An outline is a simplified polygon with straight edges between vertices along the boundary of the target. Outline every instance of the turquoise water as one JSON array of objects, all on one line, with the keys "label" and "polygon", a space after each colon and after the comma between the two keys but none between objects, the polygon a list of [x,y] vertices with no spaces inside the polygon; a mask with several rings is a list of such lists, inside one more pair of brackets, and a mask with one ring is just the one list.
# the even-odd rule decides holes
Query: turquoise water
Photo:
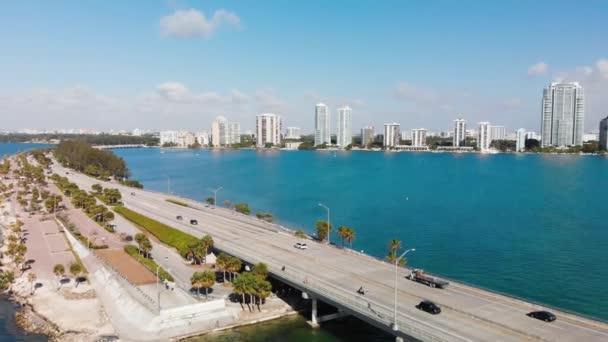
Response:
[{"label": "turquoise water", "polygon": [[415,247],[417,251],[408,255],[410,265],[457,280],[601,319],[608,319],[608,213],[606,207],[608,192],[608,157],[561,155],[507,155],[302,151],[167,151],[163,153],[158,149],[117,150],[127,161],[135,178],[143,182],[148,189],[167,192],[167,176],[171,177],[171,191],[200,201],[212,194],[208,189],[223,186],[217,201],[247,202],[256,211],[270,211],[284,225],[313,233],[315,220],[326,219],[326,211],[318,206],[319,202],[331,207],[331,224],[354,227],[357,235],[354,248],[378,257],[386,256],[388,242],[395,238],[402,240],[405,247]]}]

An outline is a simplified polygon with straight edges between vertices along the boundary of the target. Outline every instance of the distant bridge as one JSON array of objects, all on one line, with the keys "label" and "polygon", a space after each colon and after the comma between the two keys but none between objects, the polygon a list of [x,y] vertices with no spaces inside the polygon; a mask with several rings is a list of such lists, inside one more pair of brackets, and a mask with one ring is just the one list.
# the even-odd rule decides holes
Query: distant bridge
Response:
[{"label": "distant bridge", "polygon": [[97,145],[93,146],[94,148],[101,149],[126,149],[141,148],[145,148],[149,147],[149,146],[142,144],[123,144],[121,145]]}]

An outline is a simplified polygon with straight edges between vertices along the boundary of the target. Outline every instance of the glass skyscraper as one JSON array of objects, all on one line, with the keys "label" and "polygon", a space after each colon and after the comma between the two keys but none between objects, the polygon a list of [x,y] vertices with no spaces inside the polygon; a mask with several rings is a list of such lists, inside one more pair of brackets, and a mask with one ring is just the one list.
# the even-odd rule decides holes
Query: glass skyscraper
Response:
[{"label": "glass skyscraper", "polygon": [[576,82],[570,83],[553,83],[548,87],[544,89],[542,105],[541,141],[542,147],[551,146],[561,147],[582,145],[584,122],[584,95],[583,88]]}]

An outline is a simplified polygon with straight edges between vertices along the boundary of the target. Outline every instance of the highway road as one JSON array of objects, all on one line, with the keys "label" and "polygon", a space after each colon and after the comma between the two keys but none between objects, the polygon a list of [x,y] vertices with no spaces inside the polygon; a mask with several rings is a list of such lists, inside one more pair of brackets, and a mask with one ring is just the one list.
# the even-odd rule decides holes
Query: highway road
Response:
[{"label": "highway road", "polygon": [[[222,208],[211,208],[190,200],[153,192],[125,187],[114,183],[105,183],[63,168],[55,164],[52,169],[59,174],[68,177],[82,188],[89,189],[92,184],[99,183],[106,187],[113,187],[121,190],[126,207],[198,237],[208,234],[213,237],[217,248],[252,263],[264,261],[274,276],[284,279],[320,299],[334,304],[364,320],[389,331],[394,315],[394,266],[362,254],[307,240],[309,250],[300,250],[293,247],[300,239],[272,224]],[[553,310],[557,317],[555,322],[548,323],[527,317],[526,312],[543,309],[539,306],[462,284],[452,282],[447,289],[433,288],[405,279],[409,269],[400,268],[398,272],[398,317],[399,335],[407,335],[419,340],[430,341],[515,341],[530,340],[553,341],[608,341],[608,325],[600,322]],[[414,308],[423,299],[430,299],[443,308],[440,315],[431,315]],[[188,203],[193,207],[185,207],[166,202],[166,198],[174,198]],[[355,291],[361,286],[367,291],[363,297]],[[189,225],[189,219],[198,219],[198,226]],[[176,220],[177,215],[183,216],[184,220]]]}]

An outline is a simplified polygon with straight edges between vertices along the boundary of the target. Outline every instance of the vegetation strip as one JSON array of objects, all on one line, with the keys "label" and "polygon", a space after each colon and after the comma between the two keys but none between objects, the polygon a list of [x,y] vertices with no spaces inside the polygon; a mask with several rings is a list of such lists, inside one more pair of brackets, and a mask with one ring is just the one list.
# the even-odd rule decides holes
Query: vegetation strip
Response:
[{"label": "vegetation strip", "polygon": [[121,215],[130,221],[143,228],[149,232],[161,242],[177,249],[180,253],[180,255],[185,256],[189,251],[189,246],[197,244],[198,239],[195,237],[138,213],[119,205],[114,208],[115,212]]},{"label": "vegetation strip", "polygon": [[158,275],[161,280],[167,280],[173,283],[174,279],[164,268],[158,266],[157,263],[151,259],[147,258],[141,254],[137,247],[132,245],[128,245],[124,247],[124,251],[153,273],[156,273],[157,267],[158,267]]},{"label": "vegetation strip", "polygon": [[171,203],[182,206],[186,207],[190,207],[189,206],[187,203],[183,202],[173,199],[166,198],[165,201]]}]

